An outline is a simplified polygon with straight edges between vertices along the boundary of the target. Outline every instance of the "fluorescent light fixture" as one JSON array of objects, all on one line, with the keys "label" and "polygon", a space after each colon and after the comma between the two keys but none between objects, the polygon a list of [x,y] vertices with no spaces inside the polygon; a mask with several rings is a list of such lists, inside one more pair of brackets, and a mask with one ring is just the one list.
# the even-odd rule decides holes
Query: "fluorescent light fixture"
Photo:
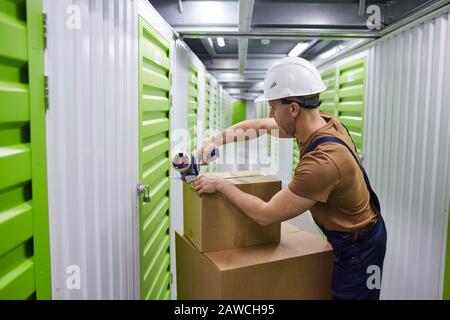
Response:
[{"label": "fluorescent light fixture", "polygon": [[225,46],[225,42],[223,37],[218,37],[217,40],[217,42],[220,47],[224,47]]},{"label": "fluorescent light fixture", "polygon": [[301,53],[305,51],[305,50],[309,45],[309,43],[305,42],[300,42],[289,52],[288,56],[291,57],[298,57]]},{"label": "fluorescent light fixture", "polygon": [[320,55],[319,56],[320,59],[326,59],[331,57],[341,51],[344,47],[345,46],[339,45],[325,52]]}]

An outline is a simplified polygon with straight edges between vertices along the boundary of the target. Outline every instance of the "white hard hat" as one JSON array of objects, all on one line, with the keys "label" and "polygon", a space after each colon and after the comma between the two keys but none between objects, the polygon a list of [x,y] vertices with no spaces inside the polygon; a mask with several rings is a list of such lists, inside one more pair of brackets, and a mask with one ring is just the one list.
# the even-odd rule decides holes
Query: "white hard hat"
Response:
[{"label": "white hard hat", "polygon": [[255,102],[275,100],[290,97],[307,96],[320,93],[326,90],[326,86],[322,79],[320,74],[316,67],[308,61],[299,57],[286,57],[279,61],[270,68],[266,75],[264,83],[264,94],[257,98]]}]

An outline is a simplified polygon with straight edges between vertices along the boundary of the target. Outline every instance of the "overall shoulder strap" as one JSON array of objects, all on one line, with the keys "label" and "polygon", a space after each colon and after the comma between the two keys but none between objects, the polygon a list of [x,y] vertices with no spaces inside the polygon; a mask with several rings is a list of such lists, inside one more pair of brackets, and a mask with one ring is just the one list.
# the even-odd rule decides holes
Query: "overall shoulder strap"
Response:
[{"label": "overall shoulder strap", "polygon": [[372,188],[370,182],[366,173],[358,157],[344,141],[337,137],[331,136],[326,136],[317,139],[306,149],[302,155],[302,159],[306,154],[315,150],[319,146],[324,143],[337,143],[342,145],[346,147],[353,157],[362,171],[366,185],[369,191],[370,197],[370,201],[374,208],[380,213],[381,213],[380,203],[378,197]]}]

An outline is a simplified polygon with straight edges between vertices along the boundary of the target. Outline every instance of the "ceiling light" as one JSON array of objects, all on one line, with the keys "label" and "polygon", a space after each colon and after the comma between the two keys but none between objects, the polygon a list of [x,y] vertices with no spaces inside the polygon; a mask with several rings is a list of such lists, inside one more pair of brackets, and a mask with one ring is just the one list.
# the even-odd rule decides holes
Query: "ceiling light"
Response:
[{"label": "ceiling light", "polygon": [[261,41],[260,41],[262,45],[269,45],[271,43],[270,39],[261,39]]},{"label": "ceiling light", "polygon": [[319,56],[320,59],[326,59],[331,57],[341,51],[344,47],[345,46],[339,45],[325,52],[320,55]]},{"label": "ceiling light", "polygon": [[305,42],[300,42],[289,52],[288,56],[291,57],[298,57],[301,53],[305,51],[305,50],[309,45],[309,43]]},{"label": "ceiling light", "polygon": [[217,42],[220,47],[224,47],[225,46],[225,42],[223,37],[218,37],[217,40]]}]

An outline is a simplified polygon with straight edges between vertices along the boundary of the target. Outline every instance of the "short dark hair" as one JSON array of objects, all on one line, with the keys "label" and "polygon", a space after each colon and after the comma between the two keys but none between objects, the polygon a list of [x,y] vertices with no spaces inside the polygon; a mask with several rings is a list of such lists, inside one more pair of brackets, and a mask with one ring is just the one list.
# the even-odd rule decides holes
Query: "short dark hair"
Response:
[{"label": "short dark hair", "polygon": [[320,100],[320,95],[318,94],[313,94],[315,95],[305,96],[297,96],[284,98],[280,99],[281,103],[284,104],[289,104],[293,102],[295,102],[299,103],[300,107],[307,109],[315,109],[319,107],[321,103]]}]

